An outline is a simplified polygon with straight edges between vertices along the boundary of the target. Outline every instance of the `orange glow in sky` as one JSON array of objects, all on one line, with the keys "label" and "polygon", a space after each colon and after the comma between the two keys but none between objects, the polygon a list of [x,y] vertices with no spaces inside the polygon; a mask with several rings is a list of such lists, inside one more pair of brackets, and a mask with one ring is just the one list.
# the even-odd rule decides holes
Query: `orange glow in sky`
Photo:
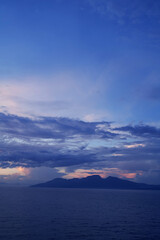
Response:
[{"label": "orange glow in sky", "polygon": [[[126,177],[124,178],[132,179],[136,177],[137,173],[137,172],[129,172],[125,172],[117,168],[105,168],[104,170],[88,169],[78,169],[73,172],[69,173],[66,172],[66,175],[63,177],[67,179],[76,178],[83,178],[88,176],[97,175],[102,176],[100,177],[105,178],[109,176],[116,176],[121,178]],[[63,168],[63,173],[65,173],[65,171]],[[139,173],[137,174],[142,175],[142,173]],[[60,169],[59,172],[61,171]]]},{"label": "orange glow in sky", "polygon": [[7,175],[5,176],[10,175],[15,175],[24,176],[29,175],[30,171],[30,169],[21,167],[18,167],[14,168],[0,168],[0,175],[4,175],[2,176]]}]

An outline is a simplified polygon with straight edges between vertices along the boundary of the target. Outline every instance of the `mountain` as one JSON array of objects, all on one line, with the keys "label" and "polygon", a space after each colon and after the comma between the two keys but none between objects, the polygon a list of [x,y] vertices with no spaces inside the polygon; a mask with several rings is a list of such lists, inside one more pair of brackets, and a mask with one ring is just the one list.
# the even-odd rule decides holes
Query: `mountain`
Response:
[{"label": "mountain", "polygon": [[160,190],[160,185],[152,185],[141,183],[136,183],[131,181],[120,179],[116,177],[112,177],[110,176],[106,178],[102,178],[98,175],[92,175],[94,176],[89,176],[85,178],[75,178],[67,180],[62,178],[57,178],[47,182],[38,184],[37,185],[33,185],[30,187],[38,187],[65,188],[86,188],[105,189],[131,189],[156,190]]}]

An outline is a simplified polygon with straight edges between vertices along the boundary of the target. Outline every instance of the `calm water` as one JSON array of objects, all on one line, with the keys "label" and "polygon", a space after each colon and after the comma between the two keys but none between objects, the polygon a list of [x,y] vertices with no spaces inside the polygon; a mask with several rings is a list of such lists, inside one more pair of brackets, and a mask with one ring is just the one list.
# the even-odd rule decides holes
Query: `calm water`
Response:
[{"label": "calm water", "polygon": [[160,191],[137,191],[119,190],[63,189],[25,188],[0,188],[0,240],[19,240],[64,240],[62,239],[87,240],[120,239],[124,240],[141,239],[156,240],[160,239]]}]

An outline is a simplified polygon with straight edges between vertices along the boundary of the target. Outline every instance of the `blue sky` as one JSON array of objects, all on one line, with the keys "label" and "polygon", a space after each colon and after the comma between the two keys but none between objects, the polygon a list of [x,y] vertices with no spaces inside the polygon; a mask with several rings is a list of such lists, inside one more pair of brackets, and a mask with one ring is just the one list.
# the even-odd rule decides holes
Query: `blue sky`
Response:
[{"label": "blue sky", "polygon": [[24,184],[48,180],[58,176],[66,177],[83,176],[96,173],[102,176],[112,175],[150,183],[160,183],[160,153],[158,149],[160,134],[160,78],[159,60],[160,52],[160,2],[148,0],[72,0],[68,1],[62,0],[0,0],[0,110],[1,114],[0,123],[1,138],[0,143],[1,154],[0,158],[1,164],[0,175],[1,182]]}]

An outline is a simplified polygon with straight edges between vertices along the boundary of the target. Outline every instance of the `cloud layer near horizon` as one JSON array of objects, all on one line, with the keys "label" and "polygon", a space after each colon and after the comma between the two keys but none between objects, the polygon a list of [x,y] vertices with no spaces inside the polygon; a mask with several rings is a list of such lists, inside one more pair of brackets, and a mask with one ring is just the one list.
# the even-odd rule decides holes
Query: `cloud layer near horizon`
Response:
[{"label": "cloud layer near horizon", "polygon": [[[26,169],[45,167],[54,168],[54,171],[67,177],[86,176],[92,174],[99,174],[103,176],[112,175],[136,179],[143,181],[157,183],[160,179],[160,151],[159,147],[160,139],[160,128],[154,126],[142,124],[121,126],[115,127],[115,123],[107,122],[87,122],[74,119],[54,117],[40,117],[35,119],[0,113],[0,130],[1,134],[0,141],[0,168],[5,169],[22,167]],[[25,175],[21,168],[19,171]]]}]

